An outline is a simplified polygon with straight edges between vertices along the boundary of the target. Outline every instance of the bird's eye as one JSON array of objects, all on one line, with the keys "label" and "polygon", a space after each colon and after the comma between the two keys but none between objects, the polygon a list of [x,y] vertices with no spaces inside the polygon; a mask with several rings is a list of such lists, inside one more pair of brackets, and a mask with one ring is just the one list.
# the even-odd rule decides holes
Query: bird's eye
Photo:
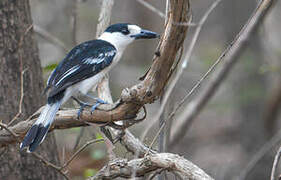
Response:
[{"label": "bird's eye", "polygon": [[124,35],[128,35],[129,33],[130,32],[126,29],[124,29],[120,32]]}]

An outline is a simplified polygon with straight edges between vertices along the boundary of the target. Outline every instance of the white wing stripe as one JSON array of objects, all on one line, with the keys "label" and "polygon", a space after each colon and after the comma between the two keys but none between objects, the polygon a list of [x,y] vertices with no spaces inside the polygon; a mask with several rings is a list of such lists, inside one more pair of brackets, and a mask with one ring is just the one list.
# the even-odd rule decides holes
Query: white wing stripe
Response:
[{"label": "white wing stripe", "polygon": [[77,65],[71,68],[67,71],[66,71],[62,77],[56,84],[56,86],[68,76],[73,73],[81,67]]}]

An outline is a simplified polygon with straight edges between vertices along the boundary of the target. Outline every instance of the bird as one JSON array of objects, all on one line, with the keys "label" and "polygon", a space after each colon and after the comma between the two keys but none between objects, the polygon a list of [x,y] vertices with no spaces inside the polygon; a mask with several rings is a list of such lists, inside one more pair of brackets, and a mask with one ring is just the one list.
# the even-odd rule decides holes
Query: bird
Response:
[{"label": "bird", "polygon": [[[43,142],[54,120],[55,116],[61,105],[71,98],[77,101],[81,106],[78,112],[78,119],[85,103],[80,102],[75,96],[80,93],[81,94],[86,95],[89,90],[95,87],[100,80],[118,63],[126,47],[134,41],[138,39],[151,39],[159,37],[158,33],[143,29],[135,24],[125,23],[117,23],[109,26],[97,39],[84,42],[74,47],[57,66],[50,75],[48,79],[46,88],[44,92],[47,93],[47,103],[36,121],[28,131],[20,145],[20,150],[27,149],[27,152],[34,152],[39,145]],[[96,97],[97,103],[92,108],[93,112],[97,106],[102,103],[107,103]]]}]

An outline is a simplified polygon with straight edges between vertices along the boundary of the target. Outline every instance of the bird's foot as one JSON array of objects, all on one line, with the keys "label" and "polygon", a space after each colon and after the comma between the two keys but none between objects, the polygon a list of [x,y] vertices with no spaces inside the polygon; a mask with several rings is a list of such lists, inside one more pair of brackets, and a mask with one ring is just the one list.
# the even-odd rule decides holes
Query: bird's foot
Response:
[{"label": "bird's foot", "polygon": [[108,103],[98,98],[96,98],[90,97],[96,101],[97,102],[93,105],[92,105],[88,103],[83,102],[80,100],[74,97],[72,97],[73,100],[77,102],[80,106],[79,110],[77,114],[78,114],[78,120],[83,111],[85,107],[91,107],[91,114],[95,111],[98,106],[102,104],[106,104]]},{"label": "bird's foot", "polygon": [[78,118],[79,119],[84,109],[84,108],[88,106],[89,107],[93,106],[88,103],[83,102],[80,100],[74,97],[71,98],[80,105],[80,107],[77,114]]},{"label": "bird's foot", "polygon": [[91,111],[91,113],[93,113],[99,105],[103,104],[107,104],[108,103],[98,98],[93,98],[97,101],[96,102],[93,106],[92,104]]}]

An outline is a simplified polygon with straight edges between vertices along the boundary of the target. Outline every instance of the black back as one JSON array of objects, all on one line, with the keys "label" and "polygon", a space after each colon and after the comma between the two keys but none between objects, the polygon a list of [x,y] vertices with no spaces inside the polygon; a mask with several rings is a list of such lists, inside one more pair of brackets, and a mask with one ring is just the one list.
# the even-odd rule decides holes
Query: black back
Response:
[{"label": "black back", "polygon": [[59,64],[49,77],[47,84],[48,96],[48,100],[52,101],[52,97],[56,99],[57,98],[61,98],[64,96],[62,95],[66,88],[70,86],[88,78],[92,77],[107,67],[112,63],[113,59],[116,54],[116,48],[111,44],[105,41],[101,40],[91,40],[93,41],[88,41],[81,44],[73,48],[67,55]]}]

